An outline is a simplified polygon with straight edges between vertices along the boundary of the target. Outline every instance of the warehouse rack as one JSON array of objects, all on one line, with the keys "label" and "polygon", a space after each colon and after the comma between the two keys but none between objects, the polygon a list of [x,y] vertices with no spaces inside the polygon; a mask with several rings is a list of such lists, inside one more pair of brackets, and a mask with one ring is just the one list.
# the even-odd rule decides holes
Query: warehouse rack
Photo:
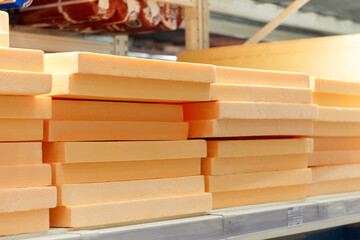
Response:
[{"label": "warehouse rack", "polygon": [[151,235],[151,239],[164,240],[174,239],[191,240],[195,239],[200,240],[223,240],[228,239],[249,240],[268,239],[325,229],[360,222],[360,192],[354,192],[352,193],[336,194],[309,198],[302,200],[290,201],[216,210],[209,212],[207,216],[196,217],[135,225],[90,230],[76,231],[69,229],[53,229],[46,233],[23,235],[0,238],[0,240],[16,240],[20,239],[37,240],[104,240],[127,239],[137,240],[148,239]]}]

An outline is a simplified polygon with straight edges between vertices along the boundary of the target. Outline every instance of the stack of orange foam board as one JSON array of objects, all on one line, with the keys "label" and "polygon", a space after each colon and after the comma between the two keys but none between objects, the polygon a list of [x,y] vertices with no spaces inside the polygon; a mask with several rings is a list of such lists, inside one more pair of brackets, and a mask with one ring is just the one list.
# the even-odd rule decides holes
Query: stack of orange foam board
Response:
[{"label": "stack of orange foam board", "polygon": [[56,207],[56,188],[51,186],[51,166],[42,163],[43,121],[51,117],[51,97],[37,97],[36,95],[50,93],[52,83],[51,75],[43,73],[44,69],[44,53],[39,51],[5,48],[0,48],[0,133],[0,236],[45,231],[49,230],[49,208]]},{"label": "stack of orange foam board", "polygon": [[[187,140],[189,126],[183,119],[183,109],[181,105],[170,104],[162,102],[205,101],[210,100],[210,83],[216,77],[213,66],[201,65],[181,64],[86,53],[66,53],[46,55],[46,71],[53,73],[53,112],[52,119],[46,122],[45,129],[44,158],[46,163],[52,163],[53,183],[58,188],[58,206],[50,212],[51,225],[55,227],[74,227],[78,228],[111,224],[125,224],[203,214],[212,208],[211,194],[205,192],[204,178],[201,174],[201,158],[206,156],[206,140]],[[140,102],[121,102],[127,100]]]},{"label": "stack of orange foam board", "polygon": [[[312,152],[313,146],[312,139],[300,138],[313,133],[313,121],[318,115],[317,106],[312,104],[312,95],[309,76],[305,74],[216,67],[216,82],[211,87],[211,102],[195,103],[184,103],[184,112],[185,120],[190,122],[190,138],[208,138],[208,156],[202,160],[202,171],[206,178],[206,191],[213,193],[213,202],[214,208],[230,207],[275,201],[298,199],[306,197],[306,185],[311,182],[311,170],[307,168],[308,154]],[[233,140],[240,137],[242,140]]]},{"label": "stack of orange foam board", "polygon": [[319,119],[314,122],[314,151],[309,160],[309,165],[312,169],[313,177],[313,182],[308,188],[308,195],[310,196],[337,193],[355,191],[359,191],[360,175],[360,106],[359,102],[360,96],[360,84],[353,82],[344,82],[319,79],[314,79],[313,90],[313,102],[319,105]]},{"label": "stack of orange foam board", "polygon": [[9,47],[9,20],[8,15],[6,12],[0,11],[0,47]]}]

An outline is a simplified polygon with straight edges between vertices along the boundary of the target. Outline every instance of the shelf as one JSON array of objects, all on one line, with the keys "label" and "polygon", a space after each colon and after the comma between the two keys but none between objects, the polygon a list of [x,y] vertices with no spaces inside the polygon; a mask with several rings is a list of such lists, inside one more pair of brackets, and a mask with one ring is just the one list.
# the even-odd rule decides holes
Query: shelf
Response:
[{"label": "shelf", "polygon": [[316,197],[312,197],[304,200],[264,204],[210,211],[207,216],[189,218],[128,226],[107,228],[94,230],[78,231],[71,231],[67,229],[53,229],[46,233],[23,235],[0,238],[0,240],[16,240],[20,239],[37,240],[105,240],[124,239],[141,240],[150,239],[163,240],[174,239],[191,240],[195,239],[200,240],[218,240],[233,239],[246,240],[267,239],[291,235],[340,226],[356,223],[360,222],[360,192],[339,194]]}]

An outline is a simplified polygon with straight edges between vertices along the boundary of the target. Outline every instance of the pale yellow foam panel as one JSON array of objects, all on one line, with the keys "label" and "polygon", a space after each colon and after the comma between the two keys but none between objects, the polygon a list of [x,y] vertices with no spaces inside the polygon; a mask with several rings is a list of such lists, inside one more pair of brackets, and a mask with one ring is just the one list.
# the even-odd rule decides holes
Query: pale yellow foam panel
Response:
[{"label": "pale yellow foam panel", "polygon": [[8,13],[4,11],[0,11],[0,31],[2,32],[4,32],[8,33],[9,31],[9,18]]},{"label": "pale yellow foam panel", "polygon": [[12,48],[0,48],[0,53],[1,57],[0,62],[0,69],[3,70],[26,71],[29,72],[44,72],[44,52],[39,50],[22,49]]},{"label": "pale yellow foam panel", "polygon": [[309,104],[296,104],[278,103],[256,102],[251,102],[221,101],[219,102],[195,103],[184,104],[184,117],[185,121],[203,120],[222,119],[296,119],[303,120],[316,119],[318,116],[317,106]]},{"label": "pale yellow foam panel", "polygon": [[220,120],[202,120],[190,121],[189,138],[202,138],[225,137],[235,137],[258,136],[309,136],[313,134],[313,120],[282,120],[274,119],[270,120],[264,119],[259,120],[257,119],[222,119]]},{"label": "pale yellow foam panel", "polygon": [[205,193],[204,176],[190,176],[188,177],[166,178],[161,179],[143,180],[99,183],[79,184],[68,184],[58,185],[58,206],[71,206],[93,204],[114,202],[123,201],[146,199],[197,194]]},{"label": "pale yellow foam panel", "polygon": [[[256,69],[233,68],[229,67],[224,67],[216,66],[216,83],[237,84],[268,86],[292,87],[299,88],[310,88],[310,75],[303,73],[296,73],[277,71],[271,71]],[[180,56],[181,59],[181,53]]]},{"label": "pale yellow foam panel", "polygon": [[360,52],[360,34],[345,35],[286,41],[263,43],[247,45],[230,46],[184,52],[178,55],[178,61],[194,62],[212,64],[222,66],[272,70],[300,72],[308,73],[315,77],[338,80],[360,82],[360,73],[357,69]]},{"label": "pale yellow foam panel", "polygon": [[243,101],[266,102],[271,102],[294,103],[312,103],[312,93],[310,88],[283,87],[269,86],[256,85],[234,84],[229,84],[215,83],[211,85],[211,100],[216,101]]},{"label": "pale yellow foam panel", "polygon": [[177,81],[202,82],[207,83],[215,82],[215,67],[210,65],[194,64],[164,61],[141,59],[117,56],[82,52],[74,52],[72,53],[65,53],[47,54],[45,57],[45,71],[49,73],[77,73],[103,75],[136,78],[140,78]]},{"label": "pale yellow foam panel", "polygon": [[28,72],[16,71],[0,70],[0,95],[39,95],[46,94],[50,93],[52,86],[52,78],[51,74]]},{"label": "pale yellow foam panel", "polygon": [[360,108],[356,108],[330,107],[320,107],[318,108],[319,112],[319,116],[318,121],[327,122],[360,122]]},{"label": "pale yellow foam panel", "polygon": [[155,102],[185,102],[208,101],[210,100],[210,84],[202,82],[174,81],[154,79],[121,77],[97,75],[85,74],[53,74],[53,86],[51,96],[55,98],[86,99],[124,101]]},{"label": "pale yellow foam panel", "polygon": [[140,221],[193,214],[197,214],[204,213],[212,209],[212,198],[210,193],[204,193],[200,194],[196,194],[183,196],[178,196],[140,200],[124,201],[109,203],[63,207],[58,207],[49,211],[51,211],[50,218],[51,226],[56,227],[79,227],[117,223],[133,222]]},{"label": "pale yellow foam panel", "polygon": [[0,47],[3,48],[8,48],[9,46],[9,34],[5,32],[0,32]]},{"label": "pale yellow foam panel", "polygon": [[185,159],[183,158],[197,158],[206,157],[206,144],[205,140],[185,140],[183,141],[146,141],[114,142],[62,142],[44,143],[43,150],[44,162],[56,163],[75,163],[98,162],[114,162],[125,161],[148,160]]},{"label": "pale yellow foam panel", "polygon": [[314,124],[314,132],[313,136],[320,137],[356,137],[360,136],[360,123],[358,122],[327,122],[315,121]]}]

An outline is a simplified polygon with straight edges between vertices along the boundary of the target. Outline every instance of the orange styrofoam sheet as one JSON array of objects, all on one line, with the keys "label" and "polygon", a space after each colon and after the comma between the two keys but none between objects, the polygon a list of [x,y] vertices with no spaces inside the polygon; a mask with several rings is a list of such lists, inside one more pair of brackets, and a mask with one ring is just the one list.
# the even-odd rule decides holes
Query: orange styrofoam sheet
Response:
[{"label": "orange styrofoam sheet", "polygon": [[43,149],[44,162],[57,163],[75,163],[98,162],[115,162],[124,161],[173,159],[196,158],[206,157],[207,151],[205,140],[185,140],[183,141],[146,141],[114,142],[62,142],[44,143]]},{"label": "orange styrofoam sheet", "polygon": [[319,112],[319,116],[318,121],[327,122],[360,122],[360,108],[355,108],[325,107],[318,107]]},{"label": "orange styrofoam sheet", "polygon": [[354,34],[352,35],[344,35],[285,41],[279,41],[263,43],[212,48],[183,52],[178,55],[178,61],[187,62],[205,63],[223,66],[249,68],[284,71],[288,71],[309,73],[312,76],[321,78],[356,82],[360,82],[360,74],[357,67],[358,66],[360,50],[360,34]]},{"label": "orange styrofoam sheet", "polygon": [[118,56],[92,53],[82,52],[73,52],[69,53],[65,53],[45,54],[45,71],[51,73],[77,73],[103,75],[137,78],[155,79],[164,80],[200,82],[210,83],[215,81],[215,67],[210,65],[183,63],[155,60],[141,59]]},{"label": "orange styrofoam sheet", "polygon": [[257,204],[273,202],[288,201],[293,200],[302,199],[306,197],[306,185],[294,185],[296,186],[276,187],[267,188],[259,189],[254,189],[238,191],[220,192],[212,193],[213,199],[213,208],[216,209],[234,207],[240,206]]},{"label": "orange styrofoam sheet", "polygon": [[211,101],[243,101],[266,102],[271,102],[294,103],[300,103],[307,104],[312,102],[312,92],[310,88],[281,87],[265,86],[250,85],[240,84],[227,84],[218,83],[214,84],[211,84]]},{"label": "orange styrofoam sheet", "polygon": [[88,183],[135,180],[155,179],[177,177],[193,176],[200,175],[201,162],[200,158],[195,158],[193,159],[155,160],[151,161],[140,161],[120,162],[98,163],[92,163],[56,164],[52,164],[53,184],[59,185],[60,184],[71,184]]},{"label": "orange styrofoam sheet", "polygon": [[0,166],[11,165],[19,165],[38,164],[42,164],[42,143],[38,142],[26,142],[8,143],[2,142],[4,143],[0,143]]},{"label": "orange styrofoam sheet", "polygon": [[189,124],[185,122],[137,122],[127,121],[129,122],[121,121],[61,121],[51,120],[49,121],[45,121],[44,140],[49,142],[64,141],[94,141],[129,140],[186,140],[188,137]]},{"label": "orange styrofoam sheet", "polygon": [[20,212],[0,213],[0,236],[14,235],[21,234],[40,232],[45,232],[49,230],[49,209],[42,209],[40,210],[26,211]]},{"label": "orange styrofoam sheet", "polygon": [[43,140],[43,120],[35,120],[31,119],[31,120],[0,119],[0,141],[39,141]]},{"label": "orange styrofoam sheet", "polygon": [[1,32],[5,32],[8,33],[9,31],[9,17],[8,13],[4,11],[0,11],[0,30]]},{"label": "orange styrofoam sheet", "polygon": [[15,188],[38,187],[48,186],[51,185],[51,169],[50,165],[44,164],[30,165],[6,166],[0,166],[0,189]]},{"label": "orange styrofoam sheet", "polygon": [[314,139],[313,137],[314,145],[314,151],[325,151],[346,150],[360,150],[360,137],[315,137]]},{"label": "orange styrofoam sheet", "polygon": [[313,87],[313,91],[319,93],[329,93],[333,94],[350,95],[360,95],[360,84],[359,82],[355,82],[337,81],[317,78],[313,80],[314,82]]},{"label": "orange styrofoam sheet", "polygon": [[51,106],[52,105],[51,98],[47,97],[20,96],[0,96],[0,119],[50,119],[52,111]]},{"label": "orange styrofoam sheet", "polygon": [[44,52],[39,50],[22,49],[14,48],[0,48],[0,69],[3,70],[25,71],[28,72],[44,72]]},{"label": "orange styrofoam sheet", "polygon": [[296,154],[300,154],[311,153],[313,150],[313,140],[310,138],[285,138],[283,139],[258,139],[236,140],[211,140],[207,141],[208,157],[238,157],[261,156],[281,155]]},{"label": "orange styrofoam sheet", "polygon": [[313,103],[319,105],[319,106],[338,107],[350,107],[356,108],[360,107],[360,96],[352,95],[329,94],[327,93],[313,93]]},{"label": "orange styrofoam sheet", "polygon": [[313,136],[320,137],[356,137],[360,136],[360,122],[325,122],[315,121],[314,124],[314,131]]},{"label": "orange styrofoam sheet", "polygon": [[183,110],[181,105],[167,104],[136,103],[101,101],[86,101],[82,100],[78,101],[66,100],[60,100],[54,99],[52,103],[52,120],[70,120],[93,121],[141,121],[164,122],[179,122],[183,121]]},{"label": "orange styrofoam sheet", "polygon": [[311,184],[307,186],[307,196],[314,196],[330,194],[342,193],[349,192],[360,191],[360,178],[356,178],[354,179],[344,179],[340,180],[328,181]]},{"label": "orange styrofoam sheet", "polygon": [[6,32],[1,32],[0,30],[0,47],[3,48],[8,48],[9,46],[9,34]]},{"label": "orange styrofoam sheet", "polygon": [[313,120],[282,120],[274,119],[270,120],[234,119],[224,119],[222,120],[204,120],[190,121],[189,138],[202,138],[225,137],[235,137],[258,136],[308,136],[313,134]]},{"label": "orange styrofoam sheet", "polygon": [[337,180],[344,179],[360,178],[360,164],[349,164],[347,165],[343,165],[325,166],[313,167],[311,168],[312,172],[312,183],[317,183],[321,182]]},{"label": "orange styrofoam sheet", "polygon": [[58,206],[70,206],[83,205],[114,202],[135,200],[156,198],[194,194],[199,194],[204,193],[205,189],[203,176],[192,176],[188,177],[170,178],[147,180],[126,181],[118,182],[95,183],[83,184],[70,184],[58,185]]},{"label": "orange styrofoam sheet", "polygon": [[337,165],[350,164],[355,163],[359,163],[360,165],[360,150],[335,150],[333,151],[316,151],[309,155],[309,166],[318,166]]},{"label": "orange styrofoam sheet", "polygon": [[310,88],[310,78],[308,74],[300,73],[296,73],[276,71],[270,71],[255,69],[235,68],[227,67],[223,67],[217,66],[216,69],[216,83],[237,84],[269,86],[293,87],[300,88]]},{"label": "orange styrofoam sheet", "polygon": [[6,212],[16,212],[52,208],[56,207],[57,198],[57,194],[56,187],[30,187],[26,188],[18,188],[4,189],[0,189],[0,214]]},{"label": "orange styrofoam sheet", "polygon": [[37,95],[46,94],[50,93],[52,86],[52,78],[51,74],[28,72],[16,71],[0,70],[0,95]]},{"label": "orange styrofoam sheet", "polygon": [[118,223],[128,223],[147,220],[184,215],[204,213],[212,209],[212,198],[210,193],[203,193],[202,194],[198,194],[183,196],[177,196],[140,200],[124,201],[109,203],[86,205],[63,207],[59,207],[50,210],[50,218],[51,226],[56,227],[80,227]]},{"label": "orange styrofoam sheet", "polygon": [[298,185],[311,184],[311,170],[305,168],[303,169],[289,170],[279,171],[275,171],[252,173],[247,173],[235,174],[212,176],[205,176],[205,184],[207,192],[221,192],[253,189],[260,188],[278,187],[283,186]]},{"label": "orange styrofoam sheet", "polygon": [[221,101],[219,102],[192,103],[184,104],[184,117],[185,121],[203,120],[224,119],[296,119],[303,120],[316,119],[318,116],[318,110],[316,105],[308,104],[297,104],[279,103],[257,102],[248,102],[226,101]]},{"label": "orange styrofoam sheet", "polygon": [[53,86],[51,96],[55,98],[103,100],[126,101],[151,102],[185,102],[208,101],[210,100],[210,84],[208,83],[189,82],[179,81],[167,81],[155,79],[133,78],[83,74],[53,74]]},{"label": "orange styrofoam sheet", "polygon": [[228,174],[249,173],[254,172],[277,171],[286,170],[307,168],[308,164],[308,154],[295,154],[293,155],[281,155],[246,157],[224,157],[206,158],[202,159],[202,165],[201,169],[203,175],[221,175]]}]

